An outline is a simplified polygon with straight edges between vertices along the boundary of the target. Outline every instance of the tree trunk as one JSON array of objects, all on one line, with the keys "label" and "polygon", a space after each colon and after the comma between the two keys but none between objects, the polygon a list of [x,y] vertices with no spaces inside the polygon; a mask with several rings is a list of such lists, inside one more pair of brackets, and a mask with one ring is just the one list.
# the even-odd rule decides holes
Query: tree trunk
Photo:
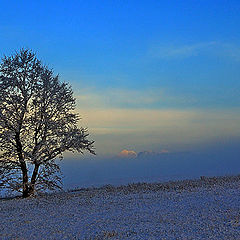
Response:
[{"label": "tree trunk", "polygon": [[27,168],[25,162],[23,162],[22,164],[21,162],[21,167],[23,178],[23,193],[22,197],[24,198],[29,197],[29,193],[28,180]]},{"label": "tree trunk", "polygon": [[29,197],[29,193],[28,178],[28,172],[26,163],[23,158],[22,149],[22,145],[20,141],[20,134],[18,131],[15,136],[17,151],[19,160],[22,173],[22,186],[23,192],[22,197],[24,198]]},{"label": "tree trunk", "polygon": [[32,195],[34,195],[35,189],[35,185],[37,178],[39,167],[40,165],[36,163],[35,164],[35,165],[31,179],[31,183],[29,187],[29,196]]}]

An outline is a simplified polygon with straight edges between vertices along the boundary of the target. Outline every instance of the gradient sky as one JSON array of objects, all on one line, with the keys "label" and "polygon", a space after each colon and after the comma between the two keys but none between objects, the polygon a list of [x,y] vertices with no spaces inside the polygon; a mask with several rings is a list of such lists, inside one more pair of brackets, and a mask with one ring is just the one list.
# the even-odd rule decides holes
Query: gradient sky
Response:
[{"label": "gradient sky", "polygon": [[161,1],[157,0],[105,1],[72,1],[47,1],[1,0],[0,29],[0,56],[11,54],[23,46],[33,49],[41,60],[59,74],[61,80],[68,81],[73,87],[77,102],[77,107],[82,119],[81,125],[88,126],[90,134],[96,142],[96,151],[100,156],[117,154],[124,149],[132,150],[138,152],[146,150],[160,151],[165,148],[171,152],[186,151],[197,151],[207,145],[240,139],[240,0],[184,0]]}]

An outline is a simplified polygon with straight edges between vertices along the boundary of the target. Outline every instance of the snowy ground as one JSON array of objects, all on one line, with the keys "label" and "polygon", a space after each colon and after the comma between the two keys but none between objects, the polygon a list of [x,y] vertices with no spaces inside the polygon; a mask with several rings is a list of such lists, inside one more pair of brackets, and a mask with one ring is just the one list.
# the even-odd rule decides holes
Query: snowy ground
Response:
[{"label": "snowy ground", "polygon": [[126,186],[118,187],[106,186],[99,189],[81,189],[71,192],[40,196],[30,199],[4,199],[0,200],[0,239],[122,239],[142,239],[146,240],[155,239],[225,239],[232,240],[240,239],[240,177],[229,177],[227,178],[208,178],[200,180],[172,182],[161,184],[133,184]]}]

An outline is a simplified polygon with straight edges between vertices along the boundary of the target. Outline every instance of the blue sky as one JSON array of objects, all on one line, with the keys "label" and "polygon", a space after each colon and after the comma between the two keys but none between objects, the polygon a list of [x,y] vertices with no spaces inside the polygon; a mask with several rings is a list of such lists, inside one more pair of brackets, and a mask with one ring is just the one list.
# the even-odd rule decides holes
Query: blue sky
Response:
[{"label": "blue sky", "polygon": [[239,119],[240,119],[240,2],[232,0],[149,1],[75,1],[71,0],[67,1],[10,1],[2,0],[0,19],[0,56],[11,54],[22,46],[33,49],[42,61],[59,73],[62,80],[71,82],[77,100],[77,107],[83,119],[81,124],[88,127],[92,136],[96,141],[97,152],[101,155],[113,155],[124,149],[137,151],[169,149],[170,151],[195,150],[210,143],[240,137]]}]

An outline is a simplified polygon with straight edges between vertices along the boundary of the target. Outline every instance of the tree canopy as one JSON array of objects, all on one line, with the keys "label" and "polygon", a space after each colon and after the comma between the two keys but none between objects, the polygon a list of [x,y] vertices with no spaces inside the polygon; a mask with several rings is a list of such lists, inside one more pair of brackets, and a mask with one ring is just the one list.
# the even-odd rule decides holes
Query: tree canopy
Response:
[{"label": "tree canopy", "polygon": [[78,127],[79,117],[75,110],[76,104],[72,89],[68,83],[60,82],[58,75],[54,75],[53,71],[41,63],[32,50],[25,49],[21,49],[13,55],[4,57],[0,65],[0,187],[22,192],[24,198],[34,194],[35,190],[48,189],[54,189],[61,186],[61,178],[59,174],[60,170],[58,165],[55,160],[58,157],[62,158],[63,152],[68,151],[83,153],[85,150],[95,155],[93,143],[95,142],[88,139],[89,134],[86,128]]}]

